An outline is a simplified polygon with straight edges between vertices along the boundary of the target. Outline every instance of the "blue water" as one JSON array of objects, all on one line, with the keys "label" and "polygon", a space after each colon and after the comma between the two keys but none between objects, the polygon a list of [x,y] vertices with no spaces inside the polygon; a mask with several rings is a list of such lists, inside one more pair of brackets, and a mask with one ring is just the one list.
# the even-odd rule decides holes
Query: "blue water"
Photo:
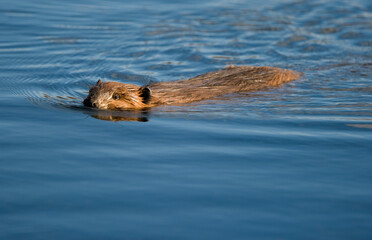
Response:
[{"label": "blue water", "polygon": [[[227,239],[372,239],[372,5],[369,0],[346,1],[254,1],[228,0],[186,1],[149,0],[140,2],[115,0],[103,1],[94,0],[72,1],[20,0],[0,1],[0,239]],[[282,87],[254,93],[227,96],[225,100],[174,107],[160,107],[144,113],[94,111],[83,107],[81,103],[90,87],[99,79],[142,85],[150,82],[179,80],[222,68],[230,64],[281,67],[304,72],[304,77]]]}]

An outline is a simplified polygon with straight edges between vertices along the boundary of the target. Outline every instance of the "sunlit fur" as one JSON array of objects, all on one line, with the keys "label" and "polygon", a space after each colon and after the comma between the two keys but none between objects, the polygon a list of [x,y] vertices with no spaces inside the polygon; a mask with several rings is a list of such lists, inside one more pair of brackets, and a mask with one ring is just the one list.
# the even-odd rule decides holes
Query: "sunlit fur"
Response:
[{"label": "sunlit fur", "polygon": [[[250,92],[275,87],[299,78],[302,74],[294,71],[272,67],[230,66],[222,70],[201,75],[191,79],[167,82],[158,82],[142,87],[131,84],[126,84],[115,82],[107,82],[103,83],[99,81],[95,86],[90,89],[89,94],[84,101],[84,105],[101,109],[140,109],[152,107],[160,105],[175,105],[211,99],[220,96],[236,92]],[[143,95],[143,89],[147,89],[152,96]],[[118,93],[121,97],[116,101],[113,96]]]}]

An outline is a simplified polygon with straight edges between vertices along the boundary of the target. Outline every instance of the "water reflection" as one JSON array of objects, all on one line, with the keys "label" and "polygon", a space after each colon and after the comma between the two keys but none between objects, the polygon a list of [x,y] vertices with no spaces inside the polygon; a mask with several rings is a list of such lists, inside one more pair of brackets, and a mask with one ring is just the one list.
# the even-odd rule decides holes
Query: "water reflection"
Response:
[{"label": "water reflection", "polygon": [[85,113],[96,119],[115,122],[124,121],[132,121],[145,122],[149,121],[150,113],[150,109],[146,109],[144,110],[134,110],[128,111],[130,110],[122,111],[98,110],[94,110],[86,111]]}]

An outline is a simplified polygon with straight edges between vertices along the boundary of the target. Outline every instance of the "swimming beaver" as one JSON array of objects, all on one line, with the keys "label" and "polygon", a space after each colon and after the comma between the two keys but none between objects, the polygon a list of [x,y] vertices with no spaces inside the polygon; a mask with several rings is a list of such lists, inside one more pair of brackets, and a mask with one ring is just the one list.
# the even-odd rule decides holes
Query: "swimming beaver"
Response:
[{"label": "swimming beaver", "polygon": [[220,96],[236,92],[246,92],[267,89],[265,88],[278,86],[282,84],[299,78],[303,74],[294,71],[273,67],[234,66],[230,66],[222,70],[201,75],[191,79],[177,81],[152,83],[142,87],[131,84],[125,84],[117,82],[102,82],[99,80],[96,85],[90,89],[89,94],[83,102],[85,106],[101,109],[142,109],[162,105],[175,105],[211,99]]}]

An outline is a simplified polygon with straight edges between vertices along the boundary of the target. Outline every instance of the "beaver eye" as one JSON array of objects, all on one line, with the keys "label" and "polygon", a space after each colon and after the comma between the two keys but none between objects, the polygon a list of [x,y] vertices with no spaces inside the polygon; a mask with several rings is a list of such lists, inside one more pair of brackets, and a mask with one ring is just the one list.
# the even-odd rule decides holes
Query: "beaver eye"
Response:
[{"label": "beaver eye", "polygon": [[119,100],[120,99],[120,95],[119,94],[115,94],[111,97],[115,100]]}]

